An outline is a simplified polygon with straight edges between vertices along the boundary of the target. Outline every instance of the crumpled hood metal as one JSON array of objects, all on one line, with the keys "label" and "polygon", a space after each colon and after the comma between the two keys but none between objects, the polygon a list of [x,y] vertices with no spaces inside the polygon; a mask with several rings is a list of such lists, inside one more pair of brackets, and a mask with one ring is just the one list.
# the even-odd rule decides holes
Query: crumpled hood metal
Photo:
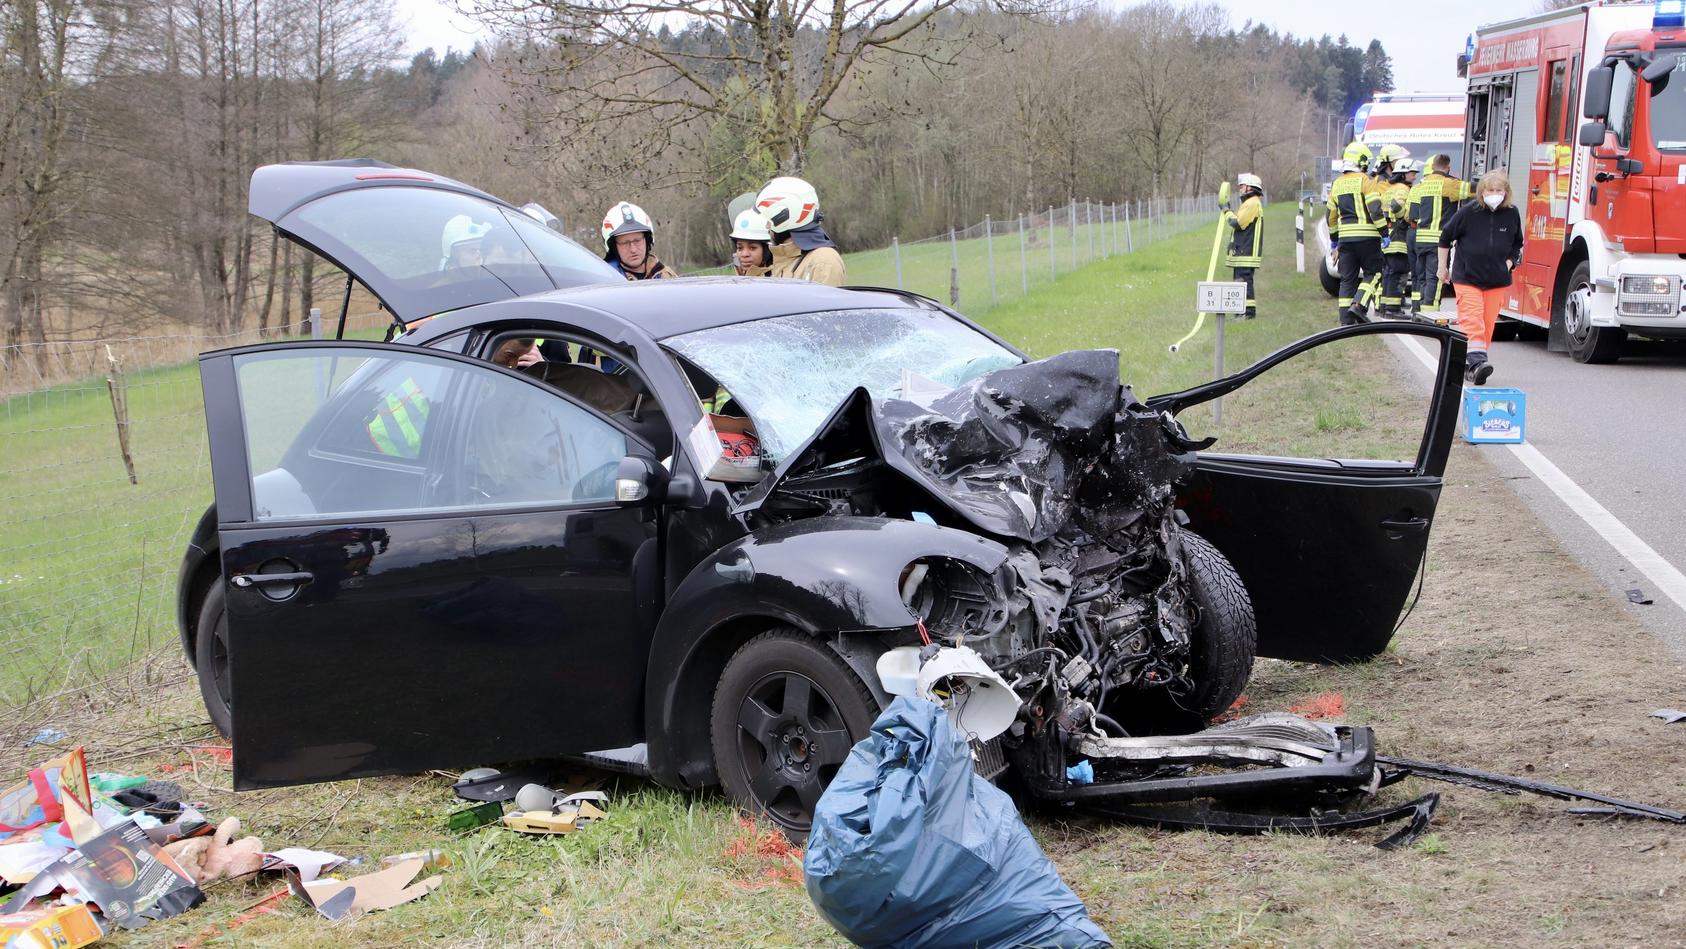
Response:
[{"label": "crumpled hood metal", "polygon": [[951,514],[984,533],[1038,544],[1052,537],[1078,514],[1125,527],[1147,507],[1167,500],[1173,484],[1187,472],[1191,459],[1171,424],[1141,404],[1118,381],[1118,352],[1086,349],[986,373],[926,404],[895,398],[875,400],[863,387],[855,390],[841,402],[817,431],[735,509],[742,516],[758,510],[792,478],[851,461],[877,459],[918,485]]}]

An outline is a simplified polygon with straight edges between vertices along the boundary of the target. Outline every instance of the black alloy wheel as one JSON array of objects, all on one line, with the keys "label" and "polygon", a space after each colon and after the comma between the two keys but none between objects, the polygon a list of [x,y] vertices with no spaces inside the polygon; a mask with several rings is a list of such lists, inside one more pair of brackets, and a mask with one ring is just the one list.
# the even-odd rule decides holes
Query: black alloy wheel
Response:
[{"label": "black alloy wheel", "polygon": [[792,839],[800,840],[808,833],[819,798],[858,740],[865,736],[877,711],[870,691],[833,650],[805,633],[786,627],[759,635],[740,648],[726,666],[716,690],[711,717],[711,735],[717,770],[724,789],[739,805],[778,824]]}]

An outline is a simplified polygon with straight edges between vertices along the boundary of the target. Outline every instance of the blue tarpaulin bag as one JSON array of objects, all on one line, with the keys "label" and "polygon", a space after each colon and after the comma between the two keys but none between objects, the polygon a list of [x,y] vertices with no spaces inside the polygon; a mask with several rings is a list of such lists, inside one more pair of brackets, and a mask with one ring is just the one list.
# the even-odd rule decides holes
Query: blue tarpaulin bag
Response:
[{"label": "blue tarpaulin bag", "polygon": [[899,696],[872,726],[869,736],[856,745],[818,803],[803,864],[808,892],[819,912],[844,936],[859,946],[934,949],[941,947],[1105,947],[1113,945],[1029,834],[1009,796],[974,773],[969,747],[940,707],[924,699]]}]

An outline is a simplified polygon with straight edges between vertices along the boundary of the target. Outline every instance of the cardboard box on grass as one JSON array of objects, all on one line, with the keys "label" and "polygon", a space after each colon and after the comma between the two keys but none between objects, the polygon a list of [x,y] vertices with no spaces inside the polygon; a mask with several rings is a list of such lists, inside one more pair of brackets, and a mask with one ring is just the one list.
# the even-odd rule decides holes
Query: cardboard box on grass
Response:
[{"label": "cardboard box on grass", "polygon": [[47,907],[0,916],[0,949],[75,949],[92,944],[102,938],[104,933],[85,904],[65,907]]},{"label": "cardboard box on grass", "polygon": [[293,894],[330,920],[338,920],[354,914],[389,909],[425,895],[442,884],[443,877],[437,875],[412,883],[428,861],[419,857],[399,863],[384,870],[356,877],[349,880],[323,879],[305,882],[295,873],[288,873],[288,885]]}]

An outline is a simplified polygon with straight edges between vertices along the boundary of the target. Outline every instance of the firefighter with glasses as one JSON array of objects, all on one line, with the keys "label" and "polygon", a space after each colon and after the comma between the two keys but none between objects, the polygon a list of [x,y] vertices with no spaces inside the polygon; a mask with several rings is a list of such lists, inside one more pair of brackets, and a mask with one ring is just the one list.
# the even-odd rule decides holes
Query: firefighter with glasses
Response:
[{"label": "firefighter with glasses", "polygon": [[604,260],[631,281],[677,277],[679,273],[660,262],[653,254],[653,227],[651,219],[641,207],[623,200],[606,211],[601,227],[605,248]]},{"label": "firefighter with glasses", "polygon": [[1349,325],[1362,322],[1362,306],[1355,298],[1362,282],[1381,270],[1380,224],[1384,216],[1380,193],[1370,187],[1367,172],[1372,156],[1368,147],[1356,141],[1347,146],[1343,154],[1343,173],[1332,183],[1327,201],[1331,235],[1337,241],[1340,283],[1337,301],[1340,325]]},{"label": "firefighter with glasses", "polygon": [[1470,196],[1470,184],[1450,175],[1451,159],[1448,154],[1437,154],[1430,159],[1428,174],[1422,175],[1409,192],[1412,233],[1415,245],[1412,271],[1415,290],[1415,315],[1422,316],[1424,312],[1433,313],[1440,309],[1443,286],[1437,275],[1438,244],[1443,226]]},{"label": "firefighter with glasses", "polygon": [[1237,178],[1239,205],[1234,211],[1226,210],[1224,214],[1225,221],[1232,231],[1226,263],[1232,269],[1233,279],[1246,285],[1246,309],[1241,318],[1250,319],[1256,317],[1255,275],[1262,259],[1263,208],[1261,179],[1254,174],[1242,173]]}]

